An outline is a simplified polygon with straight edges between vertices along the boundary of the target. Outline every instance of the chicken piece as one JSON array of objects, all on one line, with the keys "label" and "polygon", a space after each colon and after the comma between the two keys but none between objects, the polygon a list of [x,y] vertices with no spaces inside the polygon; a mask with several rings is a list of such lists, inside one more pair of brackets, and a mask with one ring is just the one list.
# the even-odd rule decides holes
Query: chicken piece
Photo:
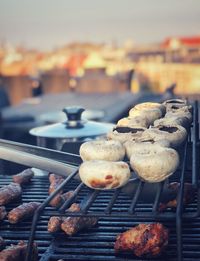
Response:
[{"label": "chicken piece", "polygon": [[[24,241],[20,241],[17,245],[12,245],[9,247],[5,249],[0,252],[0,261],[24,261],[25,259],[26,252],[27,246],[28,245],[23,242]],[[36,261],[38,260],[38,256],[37,247],[35,243],[33,246],[32,253],[32,257],[30,261]]]},{"label": "chicken piece", "polygon": [[[177,197],[180,186],[180,183],[176,182],[175,182],[168,184],[168,188],[172,191],[175,192],[175,198],[164,202],[160,203],[159,208],[160,213],[168,208],[176,208],[177,206]],[[193,202],[195,194],[195,190],[192,184],[188,183],[185,183],[184,185],[184,189],[183,204],[186,205],[192,202]]]},{"label": "chicken piece", "polygon": [[25,203],[11,210],[8,214],[8,219],[10,223],[15,224],[29,217],[33,216],[33,215],[35,211],[40,205],[40,203],[36,202],[28,202],[30,203]]},{"label": "chicken piece", "polygon": [[60,193],[53,198],[50,202],[49,205],[53,207],[58,207],[62,204],[73,195],[74,192],[73,191],[69,191],[63,194],[60,194]]},{"label": "chicken piece", "polygon": [[117,236],[116,241],[114,247],[116,252],[131,252],[135,255],[139,257],[144,256],[156,256],[160,254],[168,244],[168,231],[162,224],[158,223],[153,223],[155,224],[140,224],[137,226]]},{"label": "chicken piece", "polygon": [[5,248],[6,244],[3,238],[0,236],[0,251],[1,251]]},{"label": "chicken piece", "polygon": [[32,169],[28,168],[30,169],[27,169],[20,173],[13,176],[12,179],[13,177],[13,182],[20,184],[20,185],[23,184],[30,182],[31,179],[34,175],[34,171],[33,173]]},{"label": "chicken piece", "polygon": [[0,206],[0,221],[4,219],[5,218],[7,214],[6,210],[4,206]]},{"label": "chicken piece", "polygon": [[[75,234],[81,230],[86,228],[90,228],[96,225],[98,221],[98,218],[94,217],[66,217],[68,218],[63,218],[63,221],[61,225],[61,229],[68,235],[71,236]],[[81,210],[80,206],[77,204],[75,203],[71,205],[71,207],[66,211],[73,212],[77,212]]]},{"label": "chicken piece", "polygon": [[53,233],[57,232],[61,230],[62,218],[57,216],[53,216],[49,219],[48,226],[48,232]]},{"label": "chicken piece", "polygon": [[4,186],[1,188],[0,189],[0,206],[5,205],[16,199],[20,197],[22,193],[22,190],[20,185],[15,183],[11,183],[8,185]]}]

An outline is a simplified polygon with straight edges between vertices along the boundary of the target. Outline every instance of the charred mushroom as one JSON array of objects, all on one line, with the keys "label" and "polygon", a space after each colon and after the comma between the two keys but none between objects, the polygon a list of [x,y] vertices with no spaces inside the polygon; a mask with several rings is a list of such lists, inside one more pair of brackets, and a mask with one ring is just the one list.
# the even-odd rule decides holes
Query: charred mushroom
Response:
[{"label": "charred mushroom", "polygon": [[96,189],[104,190],[105,189],[111,189],[118,188],[126,184],[128,181],[130,177],[130,170],[128,164],[124,162],[113,162],[105,161],[96,160],[92,161],[87,161],[81,164],[79,171],[80,178],[85,185],[91,188]]}]

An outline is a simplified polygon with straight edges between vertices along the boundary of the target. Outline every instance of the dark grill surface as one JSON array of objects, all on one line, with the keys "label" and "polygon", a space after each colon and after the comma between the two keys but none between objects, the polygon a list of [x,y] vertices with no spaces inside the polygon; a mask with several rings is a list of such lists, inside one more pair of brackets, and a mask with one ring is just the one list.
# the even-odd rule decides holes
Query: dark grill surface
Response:
[{"label": "dark grill surface", "polygon": [[[57,211],[51,207],[47,207],[38,222],[35,236],[35,240],[38,244],[40,260],[57,260],[61,258],[65,260],[121,260],[144,260],[128,255],[115,255],[113,246],[115,241],[116,235],[142,222],[150,222],[157,221],[154,219],[145,219],[114,217],[101,217],[96,227],[83,231],[72,237],[68,237],[61,232],[55,235],[55,237],[47,232],[47,223],[50,215],[60,215]],[[200,219],[195,219],[194,221],[188,220],[183,220],[183,252],[184,260],[200,260],[200,252],[199,248],[200,238]],[[0,223],[0,235],[5,239],[8,244],[12,243],[14,244],[21,240],[27,241],[29,236],[31,225],[31,220],[29,221],[25,221],[17,225],[10,225],[7,220]],[[41,202],[47,197],[49,184],[47,177],[43,177],[41,178],[34,178],[31,183],[23,187],[22,201],[24,202],[37,201]],[[156,260],[177,260],[176,231],[174,220],[161,222],[170,230],[170,236],[169,245],[166,252],[159,258],[154,259]],[[94,205],[94,209],[96,209],[104,204],[106,204],[109,198],[108,192],[102,194],[102,195]],[[122,208],[126,208],[130,200],[129,196],[124,194],[119,197],[123,200],[118,207]],[[0,186],[1,186],[11,183],[11,177],[5,176],[0,176]],[[188,206],[187,209],[194,211],[196,210],[196,201]],[[18,201],[7,206],[8,211],[22,202]],[[85,188],[77,200],[78,202],[87,194],[87,189]],[[77,181],[72,181],[69,189],[75,189],[78,183]],[[142,209],[147,210],[151,207],[147,204],[139,203]]]}]

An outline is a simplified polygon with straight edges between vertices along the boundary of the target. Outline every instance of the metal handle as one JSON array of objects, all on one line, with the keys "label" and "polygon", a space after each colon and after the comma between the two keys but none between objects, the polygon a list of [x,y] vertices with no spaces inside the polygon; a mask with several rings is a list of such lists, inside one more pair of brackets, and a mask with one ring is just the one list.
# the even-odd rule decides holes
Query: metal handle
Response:
[{"label": "metal handle", "polygon": [[24,152],[11,148],[0,146],[0,158],[6,160],[10,161],[27,166],[36,168],[48,171],[53,173],[60,174],[60,175],[65,177],[70,175],[71,173],[77,169],[77,167],[72,166],[68,164],[54,160],[28,153],[29,152]]},{"label": "metal handle", "polygon": [[67,115],[68,121],[66,123],[67,126],[73,128],[78,128],[83,127],[83,122],[82,124],[81,117],[82,113],[85,109],[81,107],[65,107],[63,110],[63,112]]}]

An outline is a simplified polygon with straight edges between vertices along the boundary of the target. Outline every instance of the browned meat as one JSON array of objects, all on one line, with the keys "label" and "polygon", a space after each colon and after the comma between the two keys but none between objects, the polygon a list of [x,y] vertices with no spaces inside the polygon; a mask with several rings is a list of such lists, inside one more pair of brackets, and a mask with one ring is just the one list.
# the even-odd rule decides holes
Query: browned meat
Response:
[{"label": "browned meat", "polygon": [[[160,203],[159,207],[159,211],[161,212],[168,208],[176,208],[177,206],[177,195],[179,190],[180,184],[181,183],[175,182],[168,184],[168,188],[174,192],[175,192],[175,198],[165,202]],[[184,186],[184,191],[183,204],[186,205],[192,202],[193,202],[195,194],[195,190],[192,184],[189,183],[185,183]]]},{"label": "browned meat", "polygon": [[8,214],[8,219],[10,223],[14,224],[19,222],[27,218],[32,216],[37,208],[40,206],[40,203],[36,202],[28,202],[30,203],[25,203],[11,210]]},{"label": "browned meat", "polygon": [[[49,179],[50,183],[49,190],[49,194],[53,193],[57,188],[64,180],[61,176],[53,174],[50,174]],[[62,194],[62,192],[61,190],[59,194]]]},{"label": "browned meat", "polygon": [[54,207],[58,207],[73,195],[73,191],[69,191],[63,194],[60,194],[60,193],[52,199],[50,203],[49,202],[50,206]]},{"label": "browned meat", "polygon": [[[25,259],[27,244],[26,244],[22,241],[21,241],[16,245],[12,245],[9,247],[5,249],[0,252],[0,261],[24,261]],[[37,261],[38,259],[37,247],[36,244],[34,244],[32,252],[32,257],[30,261]]]},{"label": "browned meat", "polygon": [[[83,229],[92,227],[96,225],[98,221],[98,218],[94,217],[66,217],[68,218],[63,218],[63,221],[61,225],[61,229],[68,235],[71,236]],[[76,212],[80,211],[80,207],[78,204],[74,203],[67,211]]]},{"label": "browned meat", "polygon": [[5,248],[6,244],[2,237],[0,235],[0,251],[1,251]]},{"label": "browned meat", "polygon": [[52,183],[57,182],[55,181],[62,180],[63,181],[64,180],[62,176],[55,174],[50,174],[49,177],[49,182]]},{"label": "browned meat", "polygon": [[57,216],[54,216],[50,218],[48,224],[48,231],[52,233],[54,233],[60,231],[61,229],[62,218]]},{"label": "browned meat", "polygon": [[20,173],[13,176],[13,182],[20,184],[24,184],[30,182],[31,179],[34,175],[34,171],[33,173],[32,169],[28,168],[30,169],[27,169]]},{"label": "browned meat", "polygon": [[5,218],[7,214],[6,210],[4,206],[0,206],[0,221],[4,219]]},{"label": "browned meat", "polygon": [[155,256],[159,255],[168,244],[168,231],[162,224],[158,223],[153,223],[155,224],[140,224],[137,226],[117,236],[117,238],[114,247],[116,252],[131,252],[135,255],[139,257],[142,256]]},{"label": "browned meat", "polygon": [[11,184],[4,186],[1,188],[0,189],[0,206],[5,205],[18,198],[19,198],[20,195],[21,197],[22,192],[21,187],[20,185],[15,183],[11,183]]}]

